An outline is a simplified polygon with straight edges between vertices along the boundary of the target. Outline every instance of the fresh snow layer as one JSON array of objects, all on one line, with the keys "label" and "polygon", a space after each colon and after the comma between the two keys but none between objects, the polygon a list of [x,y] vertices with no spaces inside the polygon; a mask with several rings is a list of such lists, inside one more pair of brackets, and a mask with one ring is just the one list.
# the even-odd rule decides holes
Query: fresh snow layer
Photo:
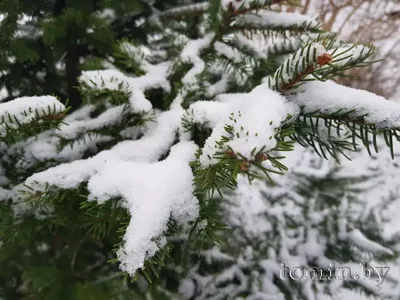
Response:
[{"label": "fresh snow layer", "polygon": [[171,107],[174,109],[180,108],[182,104],[185,97],[190,90],[196,90],[199,86],[199,81],[197,77],[200,73],[204,71],[206,64],[200,56],[202,50],[210,45],[215,35],[214,33],[210,33],[202,38],[194,40],[189,40],[185,45],[181,53],[180,58],[183,62],[190,63],[193,65],[192,67],[185,75],[182,79],[182,83],[184,84],[184,88],[180,91],[173,101]]},{"label": "fresh snow layer", "polygon": [[251,185],[248,184],[248,179],[242,175],[238,177],[238,187],[235,193],[235,199],[227,199],[227,202],[223,200],[222,204],[229,213],[227,215],[227,223],[236,228],[242,228],[242,229],[250,239],[257,239],[264,235],[272,229],[272,224],[265,216],[265,214],[269,208],[266,202],[263,198],[260,192],[264,187],[264,183],[260,181],[256,181]]},{"label": "fresh snow layer", "polygon": [[93,89],[116,91],[122,91],[128,93],[130,96],[130,102],[131,106],[134,111],[149,111],[152,107],[151,103],[144,96],[143,92],[139,88],[134,86],[131,79],[120,72],[116,70],[105,70],[103,71],[87,71],[82,74],[80,78],[81,82],[85,82],[87,86]]},{"label": "fresh snow layer", "polygon": [[95,118],[87,120],[82,120],[76,121],[66,124],[61,125],[59,129],[56,134],[64,138],[71,140],[76,138],[82,133],[92,130],[103,128],[112,125],[116,124],[120,121],[124,111],[124,104],[119,106],[113,107],[107,110]]},{"label": "fresh snow layer", "polygon": [[368,53],[371,49],[365,46],[361,45],[347,45],[336,48],[334,48],[328,51],[334,58],[332,62],[334,65],[339,66],[343,66],[355,61],[356,60],[360,59],[365,58]]},{"label": "fresh snow layer", "polygon": [[71,189],[76,188],[82,183],[86,182],[95,174],[99,172],[109,164],[114,164],[118,162],[134,161],[145,162],[156,162],[163,155],[168,152],[174,141],[180,123],[180,119],[182,111],[176,111],[172,110],[161,113],[156,119],[156,126],[148,130],[141,139],[131,141],[127,140],[119,143],[109,150],[103,151],[92,157],[87,159],[74,161],[70,163],[62,164],[33,175],[26,180],[26,184],[38,190],[44,190],[46,184],[55,186],[65,189]]},{"label": "fresh snow layer", "polygon": [[[133,276],[139,268],[143,267],[145,261],[155,255],[157,251],[165,245],[165,238],[163,234],[166,230],[170,217],[182,225],[195,220],[198,216],[198,202],[194,195],[193,176],[189,163],[194,157],[197,146],[192,142],[182,142],[172,147],[171,152],[166,160],[152,164],[136,162],[123,162],[111,164],[95,175],[89,180],[88,187],[90,194],[90,199],[95,200],[101,203],[115,197],[123,197],[124,205],[129,211],[132,216],[124,237],[124,244],[117,254],[121,262],[121,268]],[[153,187],[157,182],[157,188]]]},{"label": "fresh snow layer", "polygon": [[83,72],[80,78],[81,82],[86,84],[87,87],[92,89],[116,91],[123,91],[130,95],[130,102],[132,110],[137,112],[144,111],[149,111],[152,107],[151,103],[145,98],[144,93],[148,88],[161,88],[168,92],[171,89],[170,84],[167,78],[168,71],[171,65],[170,61],[155,65],[145,64],[146,75],[138,77],[129,77],[116,70],[87,71]]},{"label": "fresh snow layer", "polygon": [[[0,137],[5,136],[7,127],[18,128],[19,124],[27,124],[38,118],[50,114],[49,111],[56,114],[61,112],[65,110],[65,106],[54,97],[52,96],[41,96],[39,97],[35,96],[33,97],[23,97],[4,103],[0,103]],[[15,117],[18,121],[18,123],[15,120]]]},{"label": "fresh snow layer", "polygon": [[318,111],[323,114],[333,114],[341,109],[345,112],[355,110],[350,116],[359,117],[365,115],[365,121],[382,128],[388,127],[395,128],[400,128],[400,105],[394,101],[389,101],[382,97],[369,92],[343,86],[331,81],[322,82],[316,81],[312,81],[304,84],[293,94],[289,95],[288,98],[296,103],[301,107],[304,107],[304,112],[309,113]]},{"label": "fresh snow layer", "polygon": [[183,77],[182,82],[187,85],[195,84],[196,79],[196,75],[200,74],[204,70],[205,66],[205,62],[203,60],[200,56],[201,49],[202,50],[210,45],[215,35],[211,33],[200,39],[194,40],[190,40],[185,46],[181,54],[181,58],[183,62],[189,62],[193,64],[192,69]]},{"label": "fresh snow layer", "polygon": [[[133,275],[137,269],[142,267],[146,259],[154,255],[165,243],[165,239],[162,235],[170,217],[183,225],[196,219],[198,214],[197,200],[193,195],[193,177],[188,162],[193,159],[197,146],[191,142],[182,142],[172,147],[183,110],[174,110],[161,113],[157,117],[157,125],[147,131],[142,138],[138,140],[121,142],[111,149],[100,153],[91,158],[60,165],[35,174],[26,180],[26,184],[37,190],[43,190],[48,185],[55,186],[65,189],[75,189],[82,183],[87,182],[90,193],[90,199],[102,202],[119,196],[124,199],[125,207],[132,213],[132,218],[124,239],[125,244],[118,253],[121,263],[121,268]],[[170,150],[170,154],[166,160],[158,162],[159,158]],[[43,155],[54,154],[54,150],[49,143],[49,149]],[[68,146],[58,155],[68,155]],[[107,140],[107,137],[96,136],[96,139]],[[155,189],[153,180],[157,181],[159,186]],[[75,149],[74,154],[80,152]]]}]

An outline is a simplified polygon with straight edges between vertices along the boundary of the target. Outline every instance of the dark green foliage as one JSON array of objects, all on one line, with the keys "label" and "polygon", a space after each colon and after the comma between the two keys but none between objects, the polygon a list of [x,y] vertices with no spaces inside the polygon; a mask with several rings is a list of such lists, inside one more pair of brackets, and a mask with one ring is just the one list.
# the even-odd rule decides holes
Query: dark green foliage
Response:
[{"label": "dark green foliage", "polygon": [[[143,30],[136,25],[136,20],[149,14],[148,4],[139,0],[90,0],[86,1],[66,0],[48,0],[38,1],[10,0],[0,2],[0,15],[4,16],[4,20],[0,20],[0,42],[2,46],[0,50],[0,89],[5,88],[9,95],[5,100],[9,100],[19,96],[25,96],[55,94],[63,100],[67,99],[74,110],[81,104],[81,96],[77,89],[78,85],[77,79],[81,70],[90,66],[86,61],[94,61],[100,58],[106,58],[116,44],[118,39],[125,38],[134,38],[141,43],[145,43],[146,36]],[[114,15],[101,17],[101,13],[106,13],[114,9]],[[175,3],[159,1],[164,7]],[[91,67],[98,67],[92,63]]]}]

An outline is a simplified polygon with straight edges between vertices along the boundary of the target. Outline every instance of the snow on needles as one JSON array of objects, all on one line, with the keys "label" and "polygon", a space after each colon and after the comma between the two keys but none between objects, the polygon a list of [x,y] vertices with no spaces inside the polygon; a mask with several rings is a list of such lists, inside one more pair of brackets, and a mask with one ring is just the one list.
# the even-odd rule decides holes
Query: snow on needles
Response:
[{"label": "snow on needles", "polygon": [[94,175],[99,172],[109,164],[129,161],[150,162],[156,162],[162,155],[167,153],[174,141],[179,124],[181,115],[180,111],[167,111],[160,114],[156,119],[156,125],[152,130],[148,130],[141,139],[124,141],[119,143],[109,150],[103,151],[88,159],[78,160],[53,167],[41,172],[34,174],[26,180],[26,184],[32,188],[42,191],[46,189],[46,185],[55,186],[64,189],[72,189],[76,188],[82,183],[86,182]]},{"label": "snow on needles", "polygon": [[[217,152],[226,151],[229,146],[234,152],[239,153],[250,160],[252,151],[255,149],[260,151],[263,148],[269,150],[275,147],[276,143],[274,136],[276,131],[289,116],[296,116],[299,111],[297,107],[286,101],[284,97],[269,89],[267,85],[264,84],[257,87],[248,94],[243,94],[240,99],[234,94],[231,102],[227,101],[218,105],[213,102],[201,102],[193,104],[189,109],[192,113],[193,120],[200,123],[209,122],[209,125],[215,125],[211,134],[207,139],[201,156],[200,161],[203,166],[208,166],[217,162],[214,156]],[[226,145],[227,149],[222,149],[217,146],[217,142],[220,142],[224,136],[228,136],[225,126],[230,126],[234,129],[232,135]],[[229,99],[229,93],[224,98]]]},{"label": "snow on needles", "polygon": [[149,111],[152,107],[151,103],[145,98],[143,92],[137,87],[133,86],[131,80],[126,76],[120,72],[116,70],[105,70],[103,71],[87,71],[82,74],[80,78],[81,82],[85,83],[91,88],[114,91],[122,91],[130,94],[130,99],[131,107],[136,111]]},{"label": "snow on needles", "polygon": [[[124,237],[125,244],[116,252],[121,262],[121,268],[133,276],[138,269],[143,267],[145,261],[156,254],[159,249],[165,245],[166,241],[162,234],[167,228],[167,223],[171,217],[183,226],[198,217],[198,202],[194,195],[193,174],[187,162],[193,159],[197,146],[192,142],[181,142],[171,148],[170,156],[163,161],[152,164],[136,162],[125,162],[110,164],[100,172],[92,177],[87,185],[90,192],[90,198],[96,200],[101,203],[113,197],[123,197],[124,205],[129,211],[132,216]],[[158,188],[153,188],[156,181]]]},{"label": "snow on needles", "polygon": [[56,114],[61,112],[65,110],[65,106],[61,103],[53,96],[41,96],[39,97],[36,96],[32,97],[24,97],[18,98],[9,102],[3,103],[0,104],[0,137],[5,135],[7,127],[18,128],[19,124],[27,124],[40,117],[52,114]]},{"label": "snow on needles", "polygon": [[119,91],[123,91],[129,95],[129,101],[134,112],[145,111],[149,111],[152,107],[151,103],[145,97],[144,93],[147,89],[159,87],[168,92],[171,88],[167,78],[168,71],[171,65],[171,62],[164,62],[156,65],[144,64],[144,68],[147,74],[139,77],[129,77],[116,70],[87,71],[83,72],[80,78],[80,82],[85,84],[87,88],[102,90]]},{"label": "snow on needles", "polygon": [[333,114],[341,109],[345,112],[352,111],[351,116],[358,117],[364,116],[365,120],[370,123],[374,124],[378,127],[383,128],[389,127],[394,128],[400,127],[400,105],[394,101],[389,101],[382,97],[369,92],[343,86],[331,81],[321,82],[313,81],[303,84],[295,93],[287,97],[302,107],[304,106],[304,112],[309,113],[318,111],[323,114]]}]

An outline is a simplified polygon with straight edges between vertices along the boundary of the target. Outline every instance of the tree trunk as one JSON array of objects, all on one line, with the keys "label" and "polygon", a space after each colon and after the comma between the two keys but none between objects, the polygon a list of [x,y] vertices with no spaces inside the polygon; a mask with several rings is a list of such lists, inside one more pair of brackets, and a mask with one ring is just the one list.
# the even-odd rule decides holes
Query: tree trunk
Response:
[{"label": "tree trunk", "polygon": [[67,53],[65,59],[66,72],[67,86],[68,98],[69,100],[68,105],[71,106],[72,110],[76,109],[80,106],[82,102],[82,98],[79,90],[78,89],[78,78],[80,74],[79,63],[80,56],[79,53],[79,48],[77,44],[71,43],[66,48]]}]

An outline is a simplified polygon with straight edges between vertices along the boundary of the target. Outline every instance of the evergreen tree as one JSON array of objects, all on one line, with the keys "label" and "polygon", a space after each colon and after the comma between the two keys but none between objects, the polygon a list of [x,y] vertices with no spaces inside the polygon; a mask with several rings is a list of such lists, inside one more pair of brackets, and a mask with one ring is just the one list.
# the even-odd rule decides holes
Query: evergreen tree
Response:
[{"label": "evergreen tree", "polygon": [[[361,280],[343,286],[330,282],[286,280],[279,277],[282,262],[291,267],[318,267],[329,273],[329,262],[356,267],[359,253],[372,253],[378,262],[395,259],[395,239],[384,240],[374,228],[380,224],[378,219],[363,225],[349,210],[360,203],[356,183],[374,178],[373,172],[352,179],[335,167],[307,173],[305,169],[285,162],[285,156],[302,154],[295,146],[305,146],[303,165],[319,156],[339,161],[362,146],[371,155],[382,140],[394,159],[394,146],[398,138],[400,106],[374,94],[338,85],[331,80],[349,69],[368,65],[374,49],[371,45],[353,45],[337,41],[331,33],[323,32],[317,22],[305,16],[275,11],[276,5],[291,5],[293,1],[265,0],[253,1],[214,0],[170,8],[169,4],[147,1],[148,12],[133,19],[145,37],[124,32],[132,20],[123,2],[99,1],[99,10],[119,4],[126,18],[115,22],[118,35],[109,40],[100,39],[106,17],[99,17],[99,34],[93,40],[105,42],[99,49],[88,42],[97,52],[94,65],[88,58],[82,62],[98,69],[73,75],[79,81],[79,95],[69,100],[83,98],[83,105],[72,113],[55,96],[23,97],[0,104],[0,240],[0,296],[6,299],[219,299],[319,299],[323,296],[336,296],[356,290],[365,293],[380,293],[376,286]],[[42,26],[62,36],[61,50],[72,42],[67,33],[86,36],[96,10],[92,5],[84,15],[76,7],[72,17],[85,16],[82,28],[67,22],[66,30],[60,32],[47,24],[62,22],[64,17],[50,18]],[[29,16],[35,10],[23,1],[6,1],[4,6],[17,3]],[[18,84],[3,78],[21,95],[29,94]],[[240,193],[244,190],[252,197],[247,204]],[[58,61],[51,56],[45,61],[54,66]],[[265,39],[267,47],[261,48],[258,39]],[[25,73],[29,82],[38,74]],[[398,297],[398,289],[391,289],[391,296]],[[68,8],[60,11],[67,20]],[[295,171],[285,177],[289,166]],[[73,5],[87,5],[82,0]],[[330,163],[317,159],[322,165]],[[46,36],[44,29],[39,40]]]}]

